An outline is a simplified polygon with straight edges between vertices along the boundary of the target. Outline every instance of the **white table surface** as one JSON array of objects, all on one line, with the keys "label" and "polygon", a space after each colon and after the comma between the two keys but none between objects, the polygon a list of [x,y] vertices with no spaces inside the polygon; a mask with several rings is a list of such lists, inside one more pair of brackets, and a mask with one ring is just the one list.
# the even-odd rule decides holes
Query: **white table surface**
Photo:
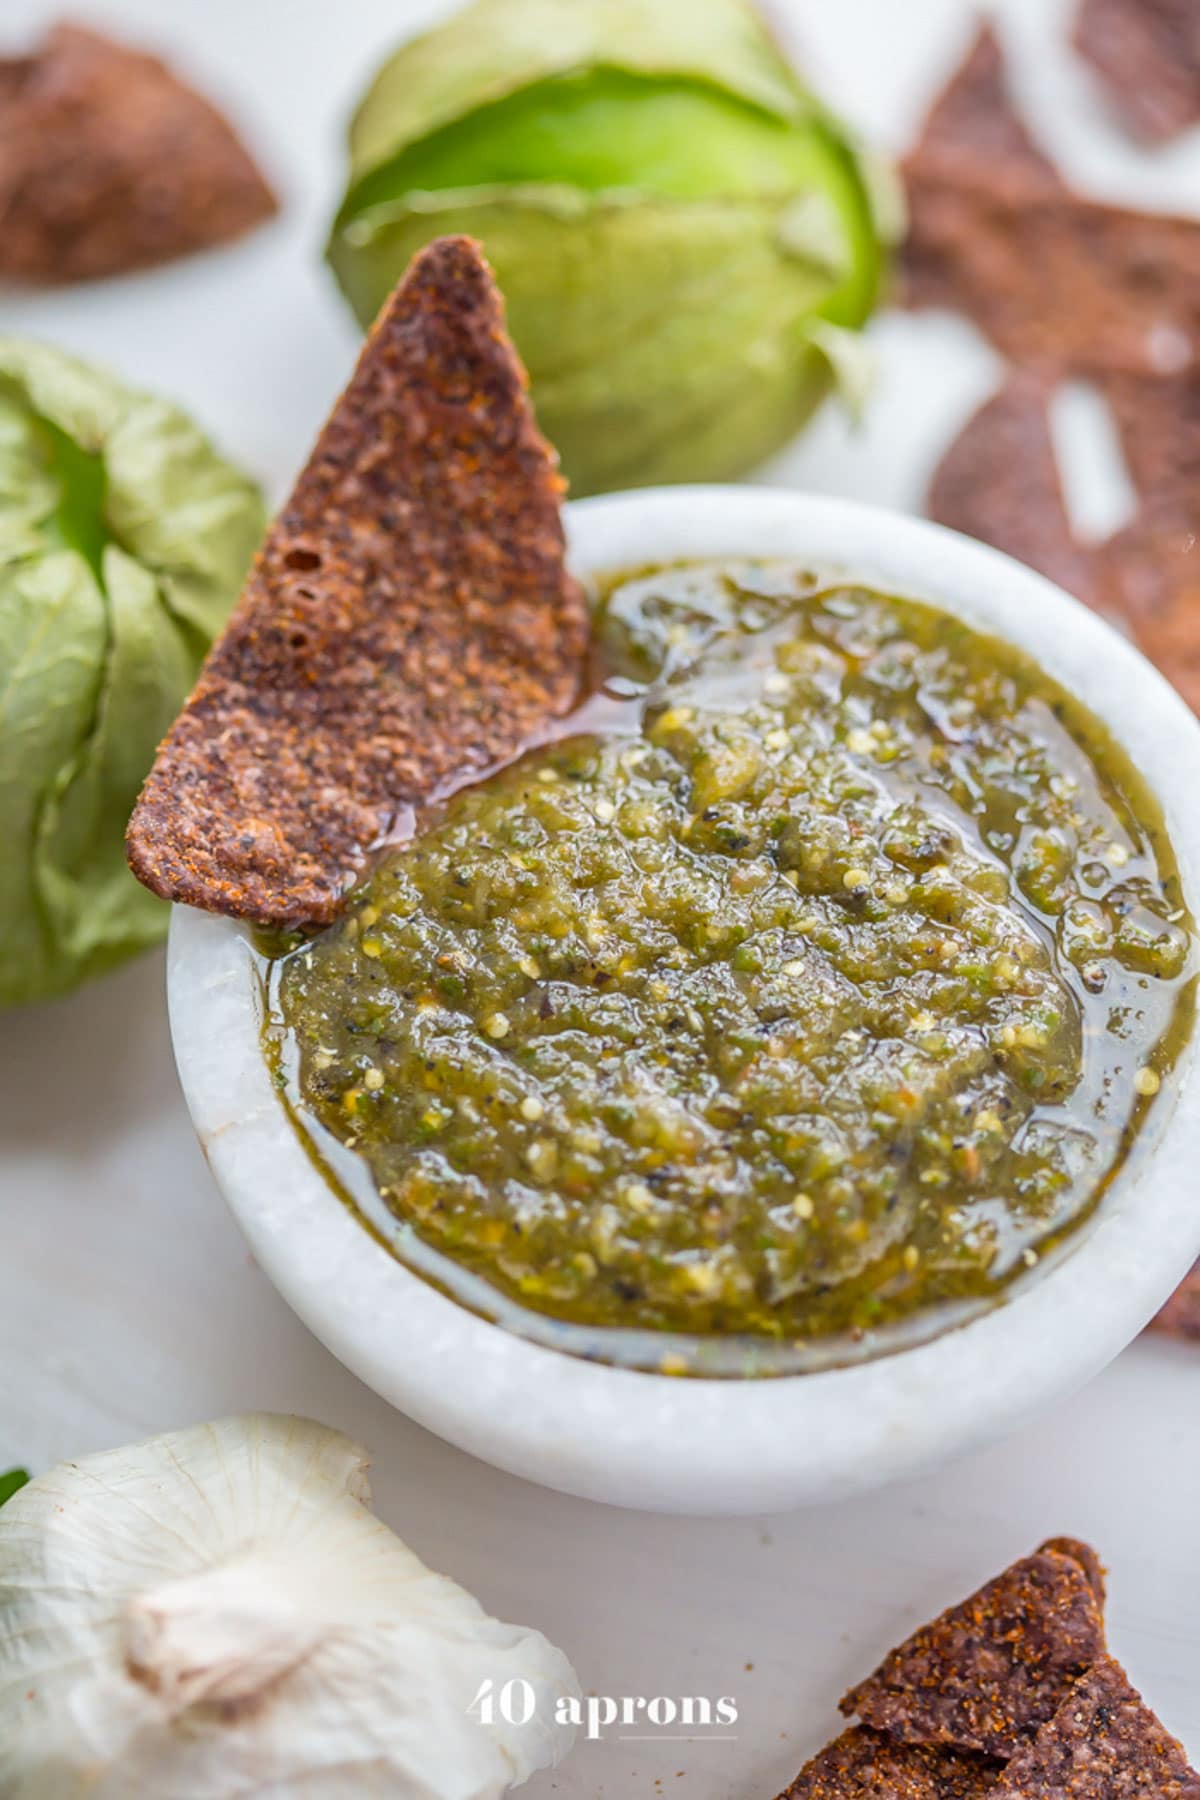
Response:
[{"label": "white table surface", "polygon": [[[295,1320],[254,1266],[209,1180],[178,1095],[165,1024],[162,956],[151,956],[68,1001],[0,1019],[0,1462],[46,1463],[203,1418],[258,1407],[306,1412],[358,1436],[373,1450],[378,1509],[430,1562],[468,1584],[496,1613],[538,1625],[570,1652],[586,1690],[616,1695],[733,1695],[740,1711],[732,1742],[627,1742],[613,1729],[525,1791],[574,1799],[664,1793],[686,1800],[767,1800],[836,1726],[836,1697],[910,1627],[1051,1533],[1090,1537],[1111,1566],[1110,1641],[1166,1720],[1200,1758],[1200,1351],[1157,1341],[1138,1343],[1085,1392],[1016,1440],[924,1482],[836,1508],[756,1521],[685,1521],[619,1512],[539,1490],[480,1465],[396,1415],[340,1367]],[[374,0],[74,0],[73,15],[172,50],[240,119],[288,198],[284,217],[240,246],[153,274],[35,298],[0,297],[0,331],[30,331],[109,361],[135,382],[174,393],[280,497],[349,368],[357,336],[317,255],[338,183],[340,123],[381,50],[438,6]],[[951,319],[887,317],[877,327],[883,378],[869,428],[855,436],[832,412],[768,473],[774,481],[913,507],[948,433],[993,383],[998,365],[967,325]],[[828,94],[880,143],[900,144],[971,30],[969,0],[775,0]],[[1061,49],[1064,0],[1013,0],[1001,7],[1025,98],[1044,139],[1080,183],[1151,207],[1195,209],[1200,187],[1199,135],[1153,157],[1133,151],[1110,126],[1083,71]],[[1121,490],[1084,456],[1075,481],[1080,517],[1098,526],[1117,515]],[[0,51],[36,31],[59,9],[49,0],[4,0]],[[1087,438],[1085,401],[1064,412],[1064,431]]]}]

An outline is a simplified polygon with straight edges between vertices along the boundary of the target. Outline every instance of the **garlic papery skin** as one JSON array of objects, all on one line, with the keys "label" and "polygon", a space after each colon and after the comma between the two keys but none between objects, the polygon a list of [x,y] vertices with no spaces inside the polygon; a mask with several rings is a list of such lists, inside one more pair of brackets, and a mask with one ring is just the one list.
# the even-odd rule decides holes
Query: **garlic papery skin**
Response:
[{"label": "garlic papery skin", "polygon": [[124,1661],[131,1676],[158,1694],[171,1718],[205,1701],[229,1710],[248,1710],[262,1703],[271,1688],[316,1652],[331,1634],[329,1624],[305,1612],[305,1571],[280,1568],[259,1552],[222,1567],[174,1580],[133,1598],[124,1609]]},{"label": "garlic papery skin", "polygon": [[[0,1800],[242,1800],[349,1800],[380,1794],[404,1800],[493,1800],[567,1752],[574,1730],[555,1721],[559,1699],[580,1691],[569,1661],[538,1632],[495,1621],[462,1587],[431,1571],[370,1511],[364,1451],[341,1435],[309,1421],[261,1414],[220,1421],[56,1467],[14,1496],[0,1513]],[[488,1724],[472,1704],[487,1681],[497,1696],[512,1681],[532,1700],[526,1725],[506,1722],[528,1709],[492,1706]]]}]

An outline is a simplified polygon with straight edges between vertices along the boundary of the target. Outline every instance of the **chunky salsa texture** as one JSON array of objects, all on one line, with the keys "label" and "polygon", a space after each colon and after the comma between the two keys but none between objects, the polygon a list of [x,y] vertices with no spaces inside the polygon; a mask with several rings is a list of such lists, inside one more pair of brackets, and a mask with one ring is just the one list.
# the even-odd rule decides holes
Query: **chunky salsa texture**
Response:
[{"label": "chunky salsa texture", "polygon": [[940,611],[774,562],[648,570],[609,581],[595,599],[596,692],[561,735],[429,810],[410,839],[387,853],[334,926],[275,965],[270,1029],[299,1119],[315,1121],[364,1161],[388,1214],[506,1303],[590,1326],[804,1341],[856,1334],[996,1296],[1088,1213],[1125,1157],[1189,1024],[1192,931],[1160,820],[1127,759],[1096,720],[1020,653]]}]

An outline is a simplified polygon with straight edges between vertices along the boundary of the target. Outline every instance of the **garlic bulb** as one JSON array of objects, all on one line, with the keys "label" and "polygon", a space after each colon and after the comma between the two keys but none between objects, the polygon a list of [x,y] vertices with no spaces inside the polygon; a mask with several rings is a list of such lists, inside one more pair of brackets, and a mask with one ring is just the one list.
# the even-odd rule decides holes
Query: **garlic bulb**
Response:
[{"label": "garlic bulb", "polygon": [[[568,1660],[537,1632],[498,1622],[455,1582],[432,1572],[370,1511],[364,1452],[341,1435],[309,1421],[261,1414],[219,1421],[57,1467],[19,1492],[0,1513],[0,1796],[5,1800],[133,1800],[239,1800],[243,1795],[312,1800],[388,1795],[410,1800],[490,1800],[566,1753],[574,1734],[555,1720],[558,1698],[580,1691]],[[516,1705],[473,1705],[485,1683],[496,1696],[512,1683]]]}]

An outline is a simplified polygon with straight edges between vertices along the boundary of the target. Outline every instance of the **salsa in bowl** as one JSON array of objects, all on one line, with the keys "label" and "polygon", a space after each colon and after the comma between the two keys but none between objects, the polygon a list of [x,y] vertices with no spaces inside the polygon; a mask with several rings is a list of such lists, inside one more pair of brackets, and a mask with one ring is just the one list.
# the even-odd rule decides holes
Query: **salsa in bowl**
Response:
[{"label": "salsa in bowl", "polygon": [[[763,1467],[720,1476],[715,1504],[772,1504],[870,1480],[863,1430],[905,1467],[1017,1416],[1098,1366],[1144,1323],[1200,1244],[1200,1228],[1173,1187],[1191,1059],[1193,853],[1177,783],[1200,766],[1195,721],[1131,649],[1075,604],[1015,564],[934,528],[841,503],[741,490],[677,490],[594,501],[568,510],[575,568],[596,591],[593,690],[578,713],[487,780],[444,795],[387,848],[333,927],[262,953],[236,925],[178,914],[171,991],[184,1083],[220,1182],[283,1291],[348,1362],[424,1421],[522,1473],[538,1473],[538,1424],[506,1426],[432,1378],[431,1344],[457,1339],[482,1390],[521,1371],[522,1393],[627,1395],[608,1448],[560,1445],[544,1478],[582,1492],[687,1505],[687,1483],[634,1464],[637,1414],[663,1407],[704,1458],[686,1417],[833,1408],[857,1446],[773,1445]],[[198,1076],[196,1032],[214,961],[227,963],[261,1102],[232,1120],[227,1071]],[[235,1167],[240,1127],[275,1150],[274,1193]],[[916,1384],[926,1397],[915,1418],[899,1398]]]}]

